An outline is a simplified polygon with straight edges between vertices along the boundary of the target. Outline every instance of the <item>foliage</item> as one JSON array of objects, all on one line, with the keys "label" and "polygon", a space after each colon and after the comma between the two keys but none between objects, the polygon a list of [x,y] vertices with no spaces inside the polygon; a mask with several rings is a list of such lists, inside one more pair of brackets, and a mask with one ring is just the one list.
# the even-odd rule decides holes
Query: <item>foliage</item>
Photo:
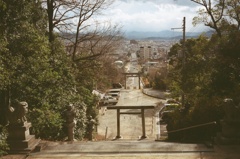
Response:
[{"label": "foliage", "polygon": [[[239,42],[232,33],[220,38],[217,36],[213,35],[209,41],[206,37],[200,37],[197,39],[188,39],[186,42],[186,62],[184,67],[188,69],[179,69],[180,62],[176,58],[177,65],[173,66],[169,74],[171,75],[168,79],[176,95],[180,96],[183,90],[186,100],[183,106],[184,113],[182,112],[175,112],[173,117],[168,126],[169,131],[187,127],[214,121],[220,122],[218,121],[223,118],[221,103],[225,97],[237,98],[239,90],[239,85],[240,81],[238,77],[239,75],[238,45]],[[180,133],[170,134],[169,138],[172,139],[208,140],[216,134],[216,127],[209,126],[209,127],[198,128]],[[187,104],[190,104],[191,108],[186,111],[187,108]],[[236,36],[239,35],[235,31]],[[177,75],[173,73],[178,72]]]},{"label": "foliage", "polygon": [[6,128],[1,125],[0,126],[0,157],[6,154],[7,152],[5,151],[9,150],[9,149],[8,145],[6,141],[7,137],[7,132]]},{"label": "foliage", "polygon": [[[33,127],[32,131],[39,137],[53,140],[60,139],[65,135],[64,126],[64,118],[63,113],[67,104],[72,103],[76,109],[76,126],[75,137],[80,140],[85,134],[85,128],[89,125],[90,117],[97,121],[97,109],[96,107],[97,99],[90,93],[93,88],[93,83],[98,79],[94,78],[89,81],[86,77],[92,78],[98,71],[99,62],[95,61],[90,62],[86,60],[79,63],[74,63],[66,53],[62,43],[60,43],[56,37],[48,42],[45,30],[47,25],[45,18],[46,14],[39,1],[34,2],[29,0],[11,1],[7,1],[1,0],[1,15],[0,17],[2,22],[0,26],[1,34],[1,50],[0,67],[1,73],[0,77],[2,82],[0,89],[10,92],[10,99],[27,100],[30,109],[29,120],[33,123]],[[84,53],[88,52],[87,48],[85,51],[80,50]],[[104,49],[108,48],[106,44]],[[84,70],[82,66],[86,67]],[[107,52],[107,50],[102,51]]]},{"label": "foliage", "polygon": [[[204,52],[208,49],[208,42],[207,37],[203,36],[198,37],[200,38],[194,39],[188,39],[185,44],[186,48],[185,55],[186,59],[183,67],[182,58],[176,58],[177,52],[178,52],[176,49],[172,50],[172,56],[170,69],[168,75],[168,81],[170,90],[177,96],[180,96],[183,91],[185,95],[185,96],[189,97],[189,101],[190,99],[194,100],[203,93],[205,93],[204,90],[211,80],[209,79],[211,78],[209,74],[211,74],[210,69],[208,69],[211,64],[211,56],[210,56]],[[176,43],[175,48],[181,49],[178,43],[177,45]]]},{"label": "foliage", "polygon": [[[73,101],[77,105],[82,102],[82,98],[76,93],[74,89],[76,82],[71,67],[71,60],[66,54],[62,43],[57,40],[57,39],[50,45],[45,34],[44,28],[39,29],[39,28],[44,20],[35,17],[44,17],[44,10],[39,9],[39,12],[36,12],[36,4],[32,1],[17,1],[16,4],[25,4],[23,5],[17,5],[7,1],[5,3],[9,10],[1,10],[3,14],[0,17],[4,23],[1,23],[1,34],[3,35],[2,44],[0,44],[6,48],[1,49],[1,75],[1,79],[5,82],[1,83],[1,89],[2,89],[10,93],[10,99],[15,100],[16,99],[20,101],[25,100],[29,103],[29,116],[28,120],[33,123],[33,131],[35,135],[44,139],[60,139],[64,136],[63,123],[64,119],[62,115],[66,105]],[[82,126],[85,121],[85,115],[80,109],[77,118],[78,122],[81,122]],[[18,17],[16,21],[8,21],[8,19],[12,19],[16,16]],[[84,127],[81,127],[80,131],[84,131]],[[78,107],[84,111],[85,108]],[[34,18],[34,22],[30,19]],[[13,7],[18,6],[19,8]]]},{"label": "foliage", "polygon": [[[81,87],[78,88],[78,90],[82,97],[85,105],[86,105],[85,113],[86,117],[84,122],[85,126],[84,124],[85,132],[87,132],[81,135],[85,135],[81,137],[87,137],[85,138],[91,139],[90,134],[93,130],[93,127],[97,127],[96,126],[98,123],[98,110],[97,105],[98,101],[98,97],[94,96],[89,90],[81,86]],[[81,126],[83,126],[82,124]]]},{"label": "foliage", "polygon": [[[185,64],[181,58],[177,56],[180,49],[182,49],[182,43],[176,44],[170,49],[169,58],[171,59],[170,64],[170,70],[168,76],[168,83],[175,96],[181,96],[183,92],[185,99],[184,101],[182,111],[175,112],[168,124],[168,130],[174,130],[187,127],[214,121],[219,122],[223,118],[223,114],[221,106],[224,98],[231,98],[235,101],[239,102],[240,80],[239,76],[240,68],[239,62],[240,58],[240,43],[239,34],[240,36],[238,18],[234,16],[236,7],[233,3],[239,3],[239,1],[226,2],[224,6],[223,3],[216,4],[211,10],[211,6],[206,3],[200,3],[204,1],[198,0],[197,2],[205,7],[206,10],[201,10],[200,16],[206,15],[211,16],[207,20],[205,24],[215,29],[216,33],[210,38],[203,36],[201,36],[196,39],[187,39],[185,43]],[[169,138],[173,139],[208,140],[215,135],[219,127],[215,127],[209,126],[170,134]],[[221,11],[223,8],[226,12],[230,19],[224,19],[222,18]],[[204,20],[200,18],[198,22]],[[218,15],[211,18],[214,14]],[[234,24],[231,20],[235,20]]]},{"label": "foliage", "polygon": [[165,79],[166,80],[163,76],[155,75],[152,86],[154,89],[163,90],[161,91],[166,91],[167,87],[166,83]]},{"label": "foliage", "polygon": [[[9,73],[8,70],[5,69],[3,65],[0,65],[0,73],[1,71],[0,77],[0,81],[2,81],[0,84],[0,88],[1,90],[5,89],[8,82],[9,81],[8,78],[7,79]],[[1,47],[0,51],[0,55],[6,52],[7,52],[6,43],[6,41],[0,37],[0,49]],[[4,60],[7,60],[2,56],[0,56],[0,63],[2,64]]]},{"label": "foliage", "polygon": [[[90,121],[94,120],[97,125],[97,110],[96,106],[98,101],[91,93],[94,88],[103,89],[112,84],[111,78],[113,77],[117,78],[117,70],[112,67],[112,62],[103,60],[105,56],[107,56],[111,53],[118,47],[121,40],[122,39],[119,25],[111,25],[111,23],[103,23],[92,20],[95,16],[100,16],[101,11],[102,11],[112,4],[112,0],[87,1],[85,0],[70,1],[52,0],[48,0],[43,2],[43,5],[47,7],[48,29],[47,35],[51,44],[56,40],[58,36],[62,38],[67,45],[66,51],[71,59],[71,72],[74,76],[75,85],[74,88],[81,99],[85,103],[76,104],[77,106],[81,105],[82,110],[78,110],[83,118],[77,125],[77,128],[81,130],[81,135],[74,135],[79,137],[84,135],[85,131],[82,130],[86,127],[89,133]],[[60,34],[56,37],[55,30],[58,30]],[[89,21],[91,21],[91,25],[89,25]],[[110,72],[105,73],[106,70]],[[87,112],[84,113],[83,110]]]},{"label": "foliage", "polygon": [[[216,97],[210,98],[202,97],[192,105],[190,109],[186,110],[179,110],[175,112],[169,117],[167,129],[168,131],[179,130],[177,129],[187,128],[195,126],[199,126],[198,127],[192,128],[185,130],[172,133],[169,133],[168,139],[170,140],[193,141],[211,141],[218,131],[220,131],[220,119],[222,119],[223,115],[222,104],[222,100]],[[216,124],[212,123],[216,121]],[[203,125],[205,124],[210,124],[208,125]]]},{"label": "foliage", "polygon": [[[8,101],[16,100],[23,101],[27,101],[29,105],[29,110],[28,119],[33,125],[31,131],[38,137],[43,139],[58,140],[63,139],[66,134],[64,123],[65,118],[63,112],[70,103],[74,105],[76,110],[76,117],[75,138],[82,139],[86,134],[93,118],[95,126],[98,122],[97,117],[98,113],[97,104],[98,100],[91,92],[97,83],[104,83],[103,88],[107,85],[111,85],[110,76],[117,78],[118,69],[112,69],[112,63],[107,60],[104,63],[100,58],[113,52],[118,47],[118,43],[121,39],[119,27],[115,26],[98,27],[92,32],[83,32],[84,26],[82,20],[77,28],[81,33],[74,42],[76,49],[74,55],[67,51],[63,43],[59,40],[58,35],[54,29],[64,29],[57,27],[62,25],[61,20],[65,21],[67,27],[71,25],[70,21],[62,18],[71,14],[66,14],[59,16],[57,22],[52,20],[51,11],[59,15],[62,10],[61,7],[67,4],[67,10],[72,11],[81,11],[79,7],[83,7],[89,9],[89,13],[88,18],[84,16],[77,18],[87,21],[95,11],[94,15],[110,4],[110,1],[102,0],[94,3],[97,5],[89,7],[90,1],[73,1],[66,3],[63,1],[45,1],[19,0],[0,0],[0,79],[2,81],[0,84],[1,99],[5,99]],[[8,103],[4,103],[3,109],[0,109],[0,113],[4,113],[8,107]],[[48,4],[56,4],[55,8],[51,8],[52,6],[42,5],[46,2],[50,2]],[[83,5],[74,5],[80,2],[87,2]],[[109,68],[106,74],[105,66]],[[104,74],[103,78],[99,78]],[[86,36],[82,37],[83,33]],[[44,7],[49,9],[48,11]]]},{"label": "foliage", "polygon": [[41,109],[34,108],[34,109],[29,112],[31,121],[33,124],[33,128],[32,133],[36,135],[36,137],[41,137],[42,139],[46,139],[55,140],[61,138],[63,138],[63,131],[61,131],[61,130],[63,126],[63,122],[64,122],[59,113],[59,112],[49,109],[50,106],[45,105],[41,107]]},{"label": "foliage", "polygon": [[86,109],[87,105],[86,104],[82,102],[77,102],[79,103],[75,103],[76,116],[75,121],[76,119],[76,124],[74,132],[74,137],[79,140],[83,139],[85,135],[87,130],[86,131],[87,124]]},{"label": "foliage", "polygon": [[216,60],[214,64],[215,71],[214,72],[212,78],[212,82],[211,86],[216,93],[217,91],[219,96],[234,98],[238,98],[238,93],[240,89],[240,79],[239,75],[240,67],[239,63],[240,57],[239,51],[240,51],[239,41],[240,39],[239,38],[240,32],[235,30],[233,30],[229,32],[229,34],[218,40],[219,45],[218,49],[218,53],[216,56]]},{"label": "foliage", "polygon": [[202,6],[204,8],[200,8],[198,13],[200,14],[198,16],[193,18],[193,22],[195,25],[199,23],[202,23],[211,28],[215,30],[217,35],[221,37],[226,33],[224,33],[226,26],[225,24],[234,26],[238,31],[240,27],[239,7],[240,3],[240,1],[238,0],[230,0],[232,1],[224,0],[208,0],[208,2],[205,0],[191,0],[194,2]]}]

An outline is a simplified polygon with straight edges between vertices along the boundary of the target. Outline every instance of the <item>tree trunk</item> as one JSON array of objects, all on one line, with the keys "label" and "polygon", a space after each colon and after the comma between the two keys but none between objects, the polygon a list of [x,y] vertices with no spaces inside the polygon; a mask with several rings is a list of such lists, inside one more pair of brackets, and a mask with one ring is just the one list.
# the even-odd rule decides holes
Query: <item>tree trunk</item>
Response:
[{"label": "tree trunk", "polygon": [[54,8],[53,3],[54,3],[53,1],[55,0],[47,0],[47,7],[48,21],[48,25],[49,37],[49,41],[50,43],[54,41],[54,37],[53,30],[54,29],[53,22],[53,13],[54,9],[53,6]]},{"label": "tree trunk", "polygon": [[7,117],[6,115],[8,110],[9,104],[9,91],[7,90],[0,90],[0,114],[2,114],[0,117],[0,125],[1,125],[5,126],[7,123]]}]

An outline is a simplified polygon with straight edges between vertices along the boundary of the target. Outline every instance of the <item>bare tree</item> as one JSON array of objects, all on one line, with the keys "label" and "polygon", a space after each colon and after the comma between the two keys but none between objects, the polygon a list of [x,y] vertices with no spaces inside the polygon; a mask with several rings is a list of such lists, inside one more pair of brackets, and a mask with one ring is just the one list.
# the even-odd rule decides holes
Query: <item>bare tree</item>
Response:
[{"label": "bare tree", "polygon": [[122,39],[121,33],[117,25],[113,26],[109,25],[105,27],[97,26],[99,28],[89,33],[76,36],[76,40],[70,45],[72,58],[73,61],[76,62],[84,60],[92,60],[98,58],[99,56],[103,56],[112,53],[119,45],[119,43]]},{"label": "bare tree", "polygon": [[[217,33],[220,38],[222,35],[221,31],[220,26],[221,21],[224,15],[224,11],[226,7],[225,4],[226,4],[226,0],[215,0],[217,1],[211,0],[190,0],[192,1],[203,6],[206,9],[200,9],[199,11],[199,15],[198,17],[194,17],[194,23],[196,24],[202,22],[204,22],[205,25],[211,27],[209,28],[213,28]],[[210,20],[209,18],[210,16]]]},{"label": "bare tree", "polygon": [[113,2],[113,0],[43,0],[43,4],[47,9],[48,19],[48,23],[49,41],[53,42],[55,38],[55,32],[58,32],[67,44],[68,49],[67,49],[72,58],[73,62],[78,62],[82,60],[90,60],[95,59],[99,56],[106,54],[111,51],[115,48],[118,41],[121,40],[121,34],[120,29],[122,28],[118,25],[113,25],[109,22],[101,23],[93,19],[95,18],[93,17],[101,15],[102,11],[108,8]]},{"label": "bare tree", "polygon": [[231,23],[236,23],[237,25],[237,30],[239,30],[240,28],[240,0],[231,0],[227,1],[227,13],[232,21],[234,21]]},{"label": "bare tree", "polygon": [[49,36],[49,40],[51,43],[54,39],[54,29],[59,32],[62,33],[67,31],[76,33],[76,30],[78,26],[78,29],[82,30],[87,27],[89,26],[84,24],[95,15],[100,14],[102,10],[106,9],[108,7],[112,4],[113,0],[42,0],[44,7],[46,7],[48,16],[48,20],[49,26],[48,25]]}]

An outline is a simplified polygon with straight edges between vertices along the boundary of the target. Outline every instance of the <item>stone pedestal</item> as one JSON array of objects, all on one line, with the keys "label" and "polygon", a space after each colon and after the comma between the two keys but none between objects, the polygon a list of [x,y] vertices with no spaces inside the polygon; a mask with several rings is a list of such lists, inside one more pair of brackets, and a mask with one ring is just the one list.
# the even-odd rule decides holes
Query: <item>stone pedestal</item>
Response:
[{"label": "stone pedestal", "polygon": [[40,139],[36,139],[35,136],[36,135],[30,135],[29,128],[31,127],[31,123],[25,122],[22,124],[17,125],[19,124],[9,125],[8,128],[8,135],[7,142],[9,145],[10,149],[9,153],[27,153],[33,150],[37,146],[40,141]]},{"label": "stone pedestal", "polygon": [[224,119],[221,123],[222,127],[222,132],[217,135],[216,139],[216,143],[220,144],[229,145],[236,144],[240,144],[240,121],[224,121]]}]

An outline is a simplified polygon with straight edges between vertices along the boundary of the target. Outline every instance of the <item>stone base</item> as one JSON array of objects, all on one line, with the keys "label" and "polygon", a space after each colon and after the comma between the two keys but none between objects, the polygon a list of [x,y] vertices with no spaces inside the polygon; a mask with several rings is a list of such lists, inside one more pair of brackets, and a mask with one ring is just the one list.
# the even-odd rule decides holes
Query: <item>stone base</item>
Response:
[{"label": "stone base", "polygon": [[138,136],[139,140],[143,140],[149,138],[146,136],[139,136],[139,138]]},{"label": "stone base", "polygon": [[116,136],[113,140],[123,139],[123,137],[121,136]]},{"label": "stone base", "polygon": [[8,134],[7,142],[9,145],[10,150],[9,153],[27,153],[35,149],[35,147],[39,144],[40,140],[35,138],[35,135],[30,135],[29,128],[31,127],[31,123],[28,123],[26,122],[22,125],[10,125],[8,126],[8,130],[9,136]]}]

